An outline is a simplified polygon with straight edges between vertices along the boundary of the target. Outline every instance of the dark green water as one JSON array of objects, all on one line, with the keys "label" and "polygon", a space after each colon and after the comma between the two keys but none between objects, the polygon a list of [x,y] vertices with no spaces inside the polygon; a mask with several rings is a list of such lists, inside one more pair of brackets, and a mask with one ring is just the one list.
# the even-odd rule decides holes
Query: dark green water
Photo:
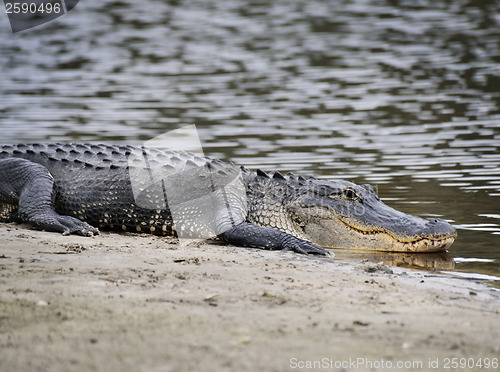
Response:
[{"label": "dark green water", "polygon": [[374,184],[380,195],[390,206],[418,215],[444,218],[456,225],[459,236],[444,261],[455,263],[455,270],[500,276],[500,4],[495,1],[385,1],[279,0],[271,2],[234,0],[190,1],[115,1],[81,2],[69,14],[49,24],[18,34],[12,34],[5,14],[0,14],[0,119],[1,142],[40,141],[88,141],[122,143],[138,143],[181,126],[196,123],[207,155],[230,158],[241,164],[266,170],[273,169]]}]

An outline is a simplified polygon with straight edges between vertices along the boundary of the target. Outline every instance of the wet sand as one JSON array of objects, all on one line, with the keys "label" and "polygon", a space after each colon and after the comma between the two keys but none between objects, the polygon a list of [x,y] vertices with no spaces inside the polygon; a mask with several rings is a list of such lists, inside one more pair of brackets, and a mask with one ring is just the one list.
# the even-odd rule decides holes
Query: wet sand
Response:
[{"label": "wet sand", "polygon": [[475,360],[498,357],[500,353],[500,292],[480,282],[429,271],[417,271],[367,262],[363,260],[304,256],[288,252],[273,252],[229,246],[215,242],[182,244],[170,239],[151,236],[102,232],[99,236],[88,238],[30,230],[26,225],[0,224],[0,371],[192,371],[204,366],[214,371],[282,371],[313,367],[345,371],[386,370],[400,366],[399,370],[444,370],[455,357]]}]

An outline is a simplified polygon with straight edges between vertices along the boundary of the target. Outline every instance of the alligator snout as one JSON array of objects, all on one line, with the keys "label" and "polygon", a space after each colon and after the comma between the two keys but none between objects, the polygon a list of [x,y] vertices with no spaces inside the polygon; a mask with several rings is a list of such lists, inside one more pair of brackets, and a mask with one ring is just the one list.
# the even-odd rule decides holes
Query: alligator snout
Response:
[{"label": "alligator snout", "polygon": [[455,238],[457,234],[455,228],[451,224],[446,221],[442,219],[434,219],[429,221],[424,232],[422,233],[422,237],[424,237],[439,240],[437,239],[451,238],[451,237]]}]

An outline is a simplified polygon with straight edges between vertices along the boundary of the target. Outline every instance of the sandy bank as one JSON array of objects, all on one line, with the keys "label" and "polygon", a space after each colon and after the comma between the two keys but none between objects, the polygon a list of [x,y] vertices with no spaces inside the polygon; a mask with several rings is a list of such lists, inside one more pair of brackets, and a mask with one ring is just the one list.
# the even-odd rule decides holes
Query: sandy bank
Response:
[{"label": "sandy bank", "polygon": [[434,272],[415,271],[354,260],[303,256],[288,252],[273,252],[206,243],[183,246],[155,236],[106,233],[90,238],[62,235],[31,230],[22,225],[0,224],[0,371],[192,371],[203,365],[214,371],[287,371],[309,366],[340,367],[348,371],[385,370],[399,362],[410,363],[399,370],[431,370],[429,363],[444,370],[448,358],[498,358],[500,351],[500,292],[475,281],[451,277]]}]

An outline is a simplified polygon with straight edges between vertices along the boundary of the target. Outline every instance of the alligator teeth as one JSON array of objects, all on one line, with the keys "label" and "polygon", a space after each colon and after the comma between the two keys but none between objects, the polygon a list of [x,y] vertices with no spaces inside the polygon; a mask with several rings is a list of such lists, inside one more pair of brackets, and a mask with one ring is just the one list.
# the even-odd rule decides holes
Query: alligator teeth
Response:
[{"label": "alligator teeth", "polygon": [[409,242],[403,244],[403,250],[410,251],[430,251],[445,250],[454,242],[454,237],[445,238],[440,240],[433,240],[426,238],[413,242],[409,243]]}]

